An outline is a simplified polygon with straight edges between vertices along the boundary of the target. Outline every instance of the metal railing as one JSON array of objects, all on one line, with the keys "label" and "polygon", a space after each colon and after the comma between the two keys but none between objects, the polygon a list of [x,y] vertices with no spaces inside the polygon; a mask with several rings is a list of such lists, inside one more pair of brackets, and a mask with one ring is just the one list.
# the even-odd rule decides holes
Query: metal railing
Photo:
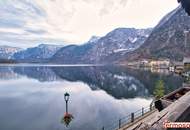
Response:
[{"label": "metal railing", "polygon": [[132,113],[124,117],[119,119],[119,120],[114,122],[111,124],[107,126],[103,126],[100,130],[117,130],[121,128],[130,123],[134,123],[136,119],[140,118],[141,117],[142,117],[149,112],[151,112],[154,108],[154,106],[151,106],[147,107],[143,107],[143,108]]}]

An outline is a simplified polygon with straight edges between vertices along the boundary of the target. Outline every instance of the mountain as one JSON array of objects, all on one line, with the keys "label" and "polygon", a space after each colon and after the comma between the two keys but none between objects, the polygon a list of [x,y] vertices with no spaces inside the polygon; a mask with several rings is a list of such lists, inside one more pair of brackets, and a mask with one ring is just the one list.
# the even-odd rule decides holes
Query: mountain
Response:
[{"label": "mountain", "polygon": [[89,43],[93,43],[98,41],[101,37],[96,36],[92,36],[88,42]]},{"label": "mountain", "polygon": [[155,59],[162,58],[168,58],[175,61],[182,61],[183,57],[190,56],[190,18],[181,7],[178,7],[178,8],[174,10],[165,16],[160,22],[154,29],[143,45],[138,49],[125,57],[125,60],[131,60],[143,58],[157,58]]},{"label": "mountain", "polygon": [[118,28],[114,30],[106,35],[106,36],[99,39],[95,46],[91,49],[85,57],[86,61],[88,59],[92,62],[98,63],[103,62],[108,58],[114,54],[119,54],[117,53],[124,54],[133,51],[140,47],[144,42],[148,36],[151,31],[151,29],[144,29],[126,28]]},{"label": "mountain", "polygon": [[21,49],[21,48],[6,46],[0,46],[0,59],[2,59],[6,60],[11,58],[13,54],[20,51]]},{"label": "mountain", "polygon": [[17,60],[15,61],[26,62],[42,62],[46,60],[55,54],[55,52],[61,48],[62,46],[55,45],[41,44],[39,46],[31,48],[29,48],[25,50],[15,53],[12,57],[12,59]]},{"label": "mountain", "polygon": [[88,63],[88,61],[86,61],[82,58],[89,52],[87,51],[91,50],[94,45],[98,42],[99,38],[94,36],[88,41],[88,42],[84,44],[79,46],[77,45],[69,45],[62,48],[56,52],[54,56],[53,55],[49,62],[58,63],[72,64],[81,63]]},{"label": "mountain", "polygon": [[127,53],[135,50],[141,46],[149,35],[151,31],[151,29],[145,29],[125,28],[117,28],[103,37],[99,38],[92,37],[88,42],[80,46],[74,45],[67,46],[62,48],[57,52],[55,54],[51,59],[50,61],[52,62],[61,63],[68,63],[72,64],[77,63],[104,63],[108,61],[105,59],[111,59],[110,56],[112,57],[113,54],[119,54],[123,55]]}]

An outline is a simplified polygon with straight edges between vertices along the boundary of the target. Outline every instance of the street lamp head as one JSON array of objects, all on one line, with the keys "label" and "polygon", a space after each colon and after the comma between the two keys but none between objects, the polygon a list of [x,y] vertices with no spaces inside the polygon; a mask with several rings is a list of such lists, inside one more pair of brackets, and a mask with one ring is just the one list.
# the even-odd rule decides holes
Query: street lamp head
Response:
[{"label": "street lamp head", "polygon": [[65,102],[66,101],[70,100],[69,99],[69,95],[70,97],[69,93],[66,92],[64,95]]}]

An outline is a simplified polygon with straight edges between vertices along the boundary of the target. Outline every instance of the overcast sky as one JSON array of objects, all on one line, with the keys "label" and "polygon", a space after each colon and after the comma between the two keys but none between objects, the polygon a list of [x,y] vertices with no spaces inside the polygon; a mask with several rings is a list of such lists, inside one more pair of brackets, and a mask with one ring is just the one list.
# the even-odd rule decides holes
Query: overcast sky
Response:
[{"label": "overcast sky", "polygon": [[174,9],[178,6],[177,0],[0,0],[0,45],[7,44],[13,46],[28,47],[36,45],[42,43],[63,44],[68,44],[72,43],[79,44],[83,43],[89,39],[93,35],[102,36],[114,29],[120,27],[128,27],[143,28],[154,27],[161,19],[166,14]]}]

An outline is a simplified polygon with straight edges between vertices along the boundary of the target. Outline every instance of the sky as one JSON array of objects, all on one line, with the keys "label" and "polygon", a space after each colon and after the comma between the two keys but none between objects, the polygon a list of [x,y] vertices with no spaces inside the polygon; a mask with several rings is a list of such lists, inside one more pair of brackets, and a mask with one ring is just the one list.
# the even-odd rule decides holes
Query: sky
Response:
[{"label": "sky", "polygon": [[116,28],[121,27],[147,28],[156,26],[161,19],[161,18],[174,9],[179,5],[176,0],[0,0],[0,45],[7,45],[21,47],[23,48],[35,46],[42,43],[57,44],[65,45],[72,44],[82,44],[88,41],[91,36],[103,36]]}]

